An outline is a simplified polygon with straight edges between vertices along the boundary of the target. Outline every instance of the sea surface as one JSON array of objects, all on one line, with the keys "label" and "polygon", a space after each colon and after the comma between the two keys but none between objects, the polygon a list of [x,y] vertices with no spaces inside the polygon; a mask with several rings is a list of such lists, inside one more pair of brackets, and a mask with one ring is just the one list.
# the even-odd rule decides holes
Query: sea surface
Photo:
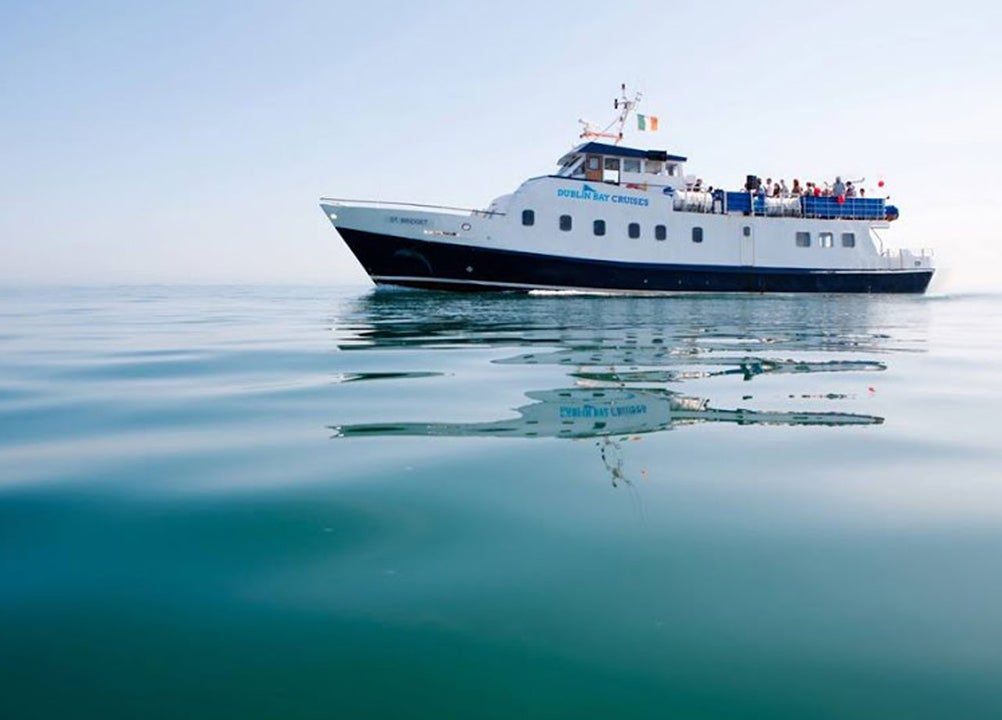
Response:
[{"label": "sea surface", "polygon": [[1000,718],[1002,704],[1002,295],[855,296],[472,296],[328,287],[149,287],[0,289],[0,719],[26,718]]}]

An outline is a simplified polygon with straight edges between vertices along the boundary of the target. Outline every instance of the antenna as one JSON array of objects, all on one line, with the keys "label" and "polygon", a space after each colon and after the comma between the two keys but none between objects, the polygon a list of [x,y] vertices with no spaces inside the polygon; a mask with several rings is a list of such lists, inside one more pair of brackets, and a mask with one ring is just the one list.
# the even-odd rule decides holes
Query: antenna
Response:
[{"label": "antenna", "polygon": [[[621,85],[621,96],[614,99],[614,109],[619,111],[618,117],[601,130],[597,130],[594,124],[581,119],[577,122],[584,126],[579,138],[604,138],[611,139],[615,145],[622,141],[625,125],[630,113],[633,112],[642,99],[642,92],[634,92],[632,99],[627,95],[627,87],[625,83]],[[618,129],[612,133],[612,128],[618,125]]]}]

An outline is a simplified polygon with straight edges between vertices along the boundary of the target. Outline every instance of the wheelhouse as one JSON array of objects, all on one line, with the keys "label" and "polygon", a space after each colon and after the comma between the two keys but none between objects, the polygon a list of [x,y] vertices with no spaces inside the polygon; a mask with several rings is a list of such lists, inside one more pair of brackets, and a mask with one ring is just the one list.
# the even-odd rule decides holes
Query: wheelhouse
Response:
[{"label": "wheelhouse", "polygon": [[605,182],[615,184],[643,184],[670,187],[685,187],[683,168],[687,158],[670,154],[661,150],[642,150],[595,142],[589,142],[579,146],[562,157],[558,162],[560,166],[557,176],[584,180],[592,182]]}]

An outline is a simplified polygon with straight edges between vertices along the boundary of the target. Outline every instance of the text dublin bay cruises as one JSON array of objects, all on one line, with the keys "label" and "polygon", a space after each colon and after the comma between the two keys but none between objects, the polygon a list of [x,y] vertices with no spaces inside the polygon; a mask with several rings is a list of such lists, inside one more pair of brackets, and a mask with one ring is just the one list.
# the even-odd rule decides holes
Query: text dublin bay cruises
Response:
[{"label": "text dublin bay cruises", "polygon": [[[511,291],[560,290],[637,293],[730,292],[923,293],[934,272],[930,253],[886,248],[876,231],[889,227],[899,212],[882,198],[861,196],[849,179],[808,186],[769,183],[749,174],[744,187],[736,190],[710,189],[685,171],[686,158],[660,150],[643,150],[620,145],[624,126],[640,97],[623,97],[615,102],[619,118],[601,133],[586,125],[582,143],[562,156],[555,174],[527,179],[515,192],[496,198],[486,209],[474,210],[393,202],[321,198],[321,207],[375,284],[454,291]],[[637,121],[654,121],[638,114]]]}]

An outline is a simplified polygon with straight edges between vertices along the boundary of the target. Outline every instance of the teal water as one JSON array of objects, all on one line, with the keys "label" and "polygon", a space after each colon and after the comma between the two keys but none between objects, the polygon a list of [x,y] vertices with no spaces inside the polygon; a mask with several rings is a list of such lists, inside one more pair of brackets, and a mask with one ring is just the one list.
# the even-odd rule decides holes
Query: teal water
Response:
[{"label": "teal water", "polygon": [[1002,716],[1002,450],[996,411],[1002,400],[1002,296],[854,297],[475,297],[321,288],[125,288],[0,290],[0,718],[442,718],[996,718]]}]

